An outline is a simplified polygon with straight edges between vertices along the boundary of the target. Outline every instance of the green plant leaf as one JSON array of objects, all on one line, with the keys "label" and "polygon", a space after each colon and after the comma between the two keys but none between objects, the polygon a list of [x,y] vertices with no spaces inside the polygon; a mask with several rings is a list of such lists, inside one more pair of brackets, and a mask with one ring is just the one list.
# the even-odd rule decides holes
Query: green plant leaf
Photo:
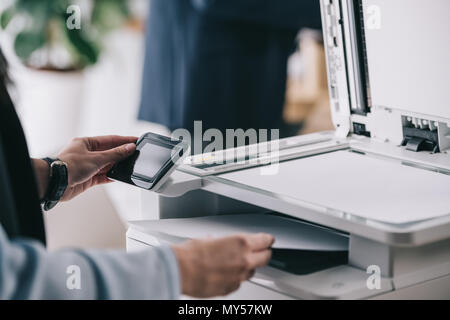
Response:
[{"label": "green plant leaf", "polygon": [[131,14],[128,6],[128,2],[124,0],[95,0],[92,14],[91,19],[92,25],[96,27],[101,33],[107,33],[123,25],[126,20],[130,18]]},{"label": "green plant leaf", "polygon": [[67,8],[75,0],[14,0],[12,7],[0,13],[0,27],[5,27],[15,16],[22,16],[26,22],[21,31],[16,37],[14,45],[17,56],[27,62],[34,51],[43,47],[53,48],[62,44],[72,56],[74,68],[81,68],[97,62],[102,48],[102,40],[106,33],[122,25],[130,14],[128,6],[128,0],[91,0],[94,5],[91,17],[84,17],[83,30],[69,30],[66,26],[66,21],[68,17]]},{"label": "green plant leaf", "polygon": [[19,33],[16,37],[14,44],[14,48],[17,56],[23,60],[28,60],[33,52],[40,48],[44,46],[46,41],[44,33],[35,32],[31,31],[24,31]]},{"label": "green plant leaf", "polygon": [[15,13],[15,8],[13,7],[11,7],[3,11],[0,17],[0,25],[2,29],[6,29],[8,25],[12,19]]},{"label": "green plant leaf", "polygon": [[93,43],[84,37],[83,33],[79,30],[76,29],[72,30],[65,28],[68,38],[70,42],[81,57],[82,63],[86,65],[95,64],[98,60],[99,52],[99,48]]}]

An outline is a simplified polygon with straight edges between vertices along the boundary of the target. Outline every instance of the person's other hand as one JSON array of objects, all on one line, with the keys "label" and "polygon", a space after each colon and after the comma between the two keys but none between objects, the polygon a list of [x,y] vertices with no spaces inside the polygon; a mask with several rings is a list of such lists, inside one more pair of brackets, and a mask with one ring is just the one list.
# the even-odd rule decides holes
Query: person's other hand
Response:
[{"label": "person's other hand", "polygon": [[177,258],[181,275],[181,284],[183,294],[199,298],[203,298],[217,296],[224,296],[238,289],[243,281],[250,279],[253,275],[256,268],[267,265],[271,257],[271,252],[270,248],[274,242],[274,237],[267,234],[257,234],[253,235],[238,235],[220,239],[210,240],[193,240],[177,246],[172,246]]},{"label": "person's other hand", "polygon": [[68,201],[80,194],[89,188],[94,186],[111,182],[106,175],[115,163],[125,159],[133,154],[136,149],[135,143],[138,139],[135,137],[106,136],[102,137],[80,138],[74,139],[58,156],[59,159],[67,164],[68,170],[68,186],[61,201]]}]

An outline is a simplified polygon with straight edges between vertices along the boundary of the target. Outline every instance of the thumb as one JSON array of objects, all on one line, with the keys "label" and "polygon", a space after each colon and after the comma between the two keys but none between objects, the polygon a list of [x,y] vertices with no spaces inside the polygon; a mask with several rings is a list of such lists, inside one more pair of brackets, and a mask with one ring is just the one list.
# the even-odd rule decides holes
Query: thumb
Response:
[{"label": "thumb", "polygon": [[124,160],[130,156],[134,153],[136,149],[136,145],[133,143],[129,144],[127,144],[108,150],[100,152],[98,152],[102,155],[101,160],[102,161],[101,165],[105,165],[109,163],[115,163]]}]

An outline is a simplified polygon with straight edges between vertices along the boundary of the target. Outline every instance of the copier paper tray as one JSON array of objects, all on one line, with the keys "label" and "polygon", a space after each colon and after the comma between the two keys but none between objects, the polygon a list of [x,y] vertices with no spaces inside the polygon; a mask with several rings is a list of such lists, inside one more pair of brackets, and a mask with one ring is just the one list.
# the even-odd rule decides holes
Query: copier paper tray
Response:
[{"label": "copier paper tray", "polygon": [[164,234],[173,239],[191,239],[214,238],[246,233],[270,233],[276,238],[272,250],[272,259],[269,266],[300,275],[312,273],[347,263],[348,257],[349,240],[347,235],[325,228],[300,221],[271,214],[239,214],[237,215],[222,215],[183,219],[166,219],[154,221],[130,222],[134,229],[146,234],[158,236]]},{"label": "copier paper tray", "polygon": [[338,266],[348,264],[348,251],[317,251],[293,249],[278,249],[274,248],[272,251],[272,257],[269,263],[270,266],[291,273],[298,275],[305,275]]}]

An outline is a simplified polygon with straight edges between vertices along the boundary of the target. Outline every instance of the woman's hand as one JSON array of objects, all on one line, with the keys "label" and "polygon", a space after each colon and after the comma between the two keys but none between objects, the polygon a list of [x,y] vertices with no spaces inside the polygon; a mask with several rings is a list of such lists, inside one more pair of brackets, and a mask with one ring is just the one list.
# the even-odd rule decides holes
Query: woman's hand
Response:
[{"label": "woman's hand", "polygon": [[173,247],[179,266],[181,278],[181,285],[183,294],[195,297],[202,298],[226,295],[238,289],[243,281],[250,279],[253,276],[255,269],[266,265],[269,261],[271,257],[271,247],[274,242],[274,237],[267,234],[256,234],[254,235],[238,235],[220,239],[210,240],[194,240]]},{"label": "woman's hand", "polygon": [[68,186],[64,195],[61,201],[69,201],[89,188],[98,185],[110,182],[106,175],[115,163],[125,159],[133,154],[136,148],[135,142],[137,141],[137,137],[103,136],[105,137],[81,138],[75,138],[57,157],[68,165]]},{"label": "woman's hand", "polygon": [[110,182],[106,175],[115,163],[125,159],[133,154],[136,148],[135,142],[137,141],[137,137],[105,136],[103,137],[81,138],[74,139],[57,157],[62,161],[66,163],[68,168],[68,186],[63,196],[62,201],[69,201],[89,188],[98,185]]}]

